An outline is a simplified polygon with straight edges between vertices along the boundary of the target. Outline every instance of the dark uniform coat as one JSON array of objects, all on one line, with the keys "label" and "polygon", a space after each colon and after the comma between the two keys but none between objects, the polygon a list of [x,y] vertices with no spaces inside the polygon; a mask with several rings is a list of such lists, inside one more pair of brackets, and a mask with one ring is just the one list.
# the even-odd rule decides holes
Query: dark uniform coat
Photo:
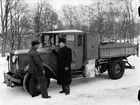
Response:
[{"label": "dark uniform coat", "polygon": [[29,73],[39,72],[43,73],[44,68],[43,67],[41,58],[37,51],[33,48],[32,47],[28,53],[29,63]]},{"label": "dark uniform coat", "polygon": [[[57,83],[60,85],[66,85],[71,84],[72,79],[71,78],[71,69],[72,55],[71,49],[65,46],[61,48],[60,48],[58,52],[54,50],[51,52],[57,57],[58,67],[58,79]],[[66,71],[65,68],[66,67],[70,68],[69,69],[69,70]]]}]

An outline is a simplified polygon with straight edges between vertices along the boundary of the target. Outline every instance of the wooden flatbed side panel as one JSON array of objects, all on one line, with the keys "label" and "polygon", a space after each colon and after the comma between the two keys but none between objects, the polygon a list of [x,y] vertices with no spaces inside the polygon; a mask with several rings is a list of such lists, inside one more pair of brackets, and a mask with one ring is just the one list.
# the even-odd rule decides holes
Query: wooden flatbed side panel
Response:
[{"label": "wooden flatbed side panel", "polygon": [[136,49],[134,48],[126,48],[126,54],[136,54]]},{"label": "wooden flatbed side panel", "polygon": [[110,49],[109,52],[110,50],[110,55],[109,56],[113,57],[125,55],[125,48],[116,48],[114,49]]},{"label": "wooden flatbed side panel", "polygon": [[113,49],[101,49],[100,52],[100,57],[103,58],[109,58],[113,57],[124,56],[125,54],[125,49],[123,48],[115,48]]},{"label": "wooden flatbed side panel", "polygon": [[110,53],[108,49],[100,49],[100,58],[109,58],[109,54],[110,56],[109,52]]},{"label": "wooden flatbed side panel", "polygon": [[131,47],[124,47],[120,48],[122,47],[112,48],[100,48],[100,58],[107,58],[116,57],[127,56],[125,57],[132,55],[136,55],[137,53],[137,47],[135,46]]}]

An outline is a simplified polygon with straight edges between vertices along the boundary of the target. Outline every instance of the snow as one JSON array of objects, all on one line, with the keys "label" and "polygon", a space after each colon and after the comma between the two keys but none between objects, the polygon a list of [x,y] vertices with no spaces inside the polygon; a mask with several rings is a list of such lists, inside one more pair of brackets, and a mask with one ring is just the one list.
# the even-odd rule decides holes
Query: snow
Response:
[{"label": "snow", "polygon": [[91,59],[93,60],[89,60],[85,67],[85,77],[87,78],[91,78],[95,77],[95,73],[96,69],[95,64],[95,59]]},{"label": "snow", "polygon": [[134,56],[132,56],[128,59],[131,64],[135,66],[135,69],[131,70],[126,70],[124,75],[121,79],[115,80],[111,80],[108,76],[107,72],[99,75],[99,76],[92,78],[83,78],[81,77],[74,79],[71,85],[71,94],[67,96],[64,94],[58,94],[61,89],[61,87],[57,85],[55,80],[52,81],[48,90],[49,94],[53,97],[50,99],[42,99],[40,95],[34,98],[31,97],[28,93],[24,91],[22,87],[16,87],[10,88],[12,87],[7,87],[3,82],[3,72],[8,70],[7,69],[7,63],[5,59],[6,58],[0,58],[0,105],[139,105],[140,103],[137,99],[138,90],[140,89],[140,69],[139,71],[140,65],[140,57]]},{"label": "snow", "polygon": [[[6,64],[7,62],[5,57],[0,57],[0,65]],[[0,56],[1,56],[1,55],[0,54]]]}]

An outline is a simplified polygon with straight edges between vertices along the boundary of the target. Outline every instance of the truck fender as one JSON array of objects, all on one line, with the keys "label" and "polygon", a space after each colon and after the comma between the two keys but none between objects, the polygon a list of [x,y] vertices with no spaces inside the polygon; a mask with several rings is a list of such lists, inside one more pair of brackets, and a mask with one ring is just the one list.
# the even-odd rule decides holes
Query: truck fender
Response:
[{"label": "truck fender", "polygon": [[[52,67],[50,67],[44,63],[43,62],[43,67],[44,67],[46,72],[46,76],[52,78],[57,79],[57,75],[56,74],[51,68]],[[24,71],[25,72],[27,72],[29,68],[29,64],[25,66]]]},{"label": "truck fender", "polygon": [[48,64],[43,63],[43,67],[45,68],[46,76],[50,78],[57,79],[57,74],[51,69],[52,68],[47,65]]}]

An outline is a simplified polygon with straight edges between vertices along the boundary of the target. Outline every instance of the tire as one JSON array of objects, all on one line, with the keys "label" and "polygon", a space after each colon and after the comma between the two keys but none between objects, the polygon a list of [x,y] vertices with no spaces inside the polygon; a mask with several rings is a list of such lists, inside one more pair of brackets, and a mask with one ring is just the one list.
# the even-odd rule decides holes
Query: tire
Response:
[{"label": "tire", "polygon": [[125,63],[121,60],[123,59],[116,59],[112,61],[109,68],[108,73],[109,77],[112,79],[119,79],[124,75],[125,69],[125,64],[124,66]]},{"label": "tire", "polygon": [[[29,87],[31,79],[31,77],[32,75],[28,73],[24,76],[23,83],[23,87],[26,92],[30,93],[30,88]],[[36,88],[36,92],[34,93],[39,94],[41,93],[40,90],[40,86],[37,80],[37,86],[34,88]],[[47,89],[49,87],[50,83],[50,78],[47,78]]]},{"label": "tire", "polygon": [[27,73],[26,74],[24,77],[23,82],[23,87],[25,91],[29,93],[30,89],[29,91],[29,86],[31,78],[31,74]]}]

